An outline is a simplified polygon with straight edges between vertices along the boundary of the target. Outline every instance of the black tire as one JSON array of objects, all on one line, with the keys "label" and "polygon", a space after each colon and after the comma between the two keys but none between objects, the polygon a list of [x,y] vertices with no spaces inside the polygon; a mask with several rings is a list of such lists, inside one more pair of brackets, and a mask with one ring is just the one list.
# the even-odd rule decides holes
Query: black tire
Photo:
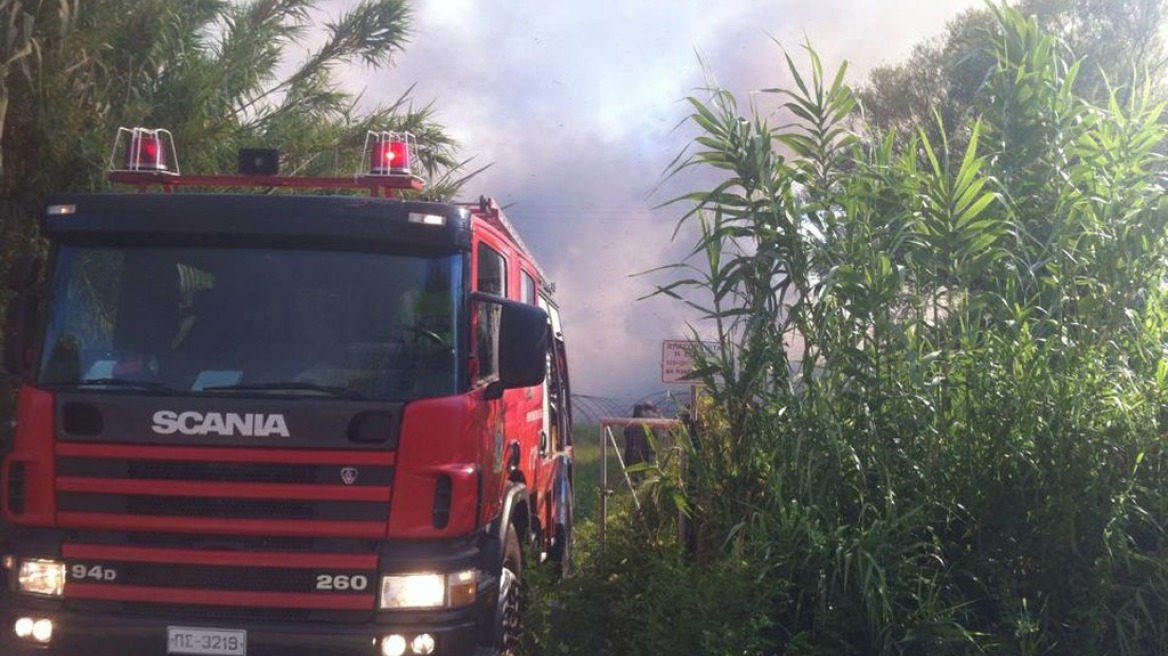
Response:
[{"label": "black tire", "polygon": [[521,583],[523,564],[522,548],[517,530],[513,524],[509,524],[506,531],[503,548],[503,560],[501,566],[498,604],[502,612],[495,613],[497,617],[493,632],[495,645],[487,646],[479,645],[474,652],[474,656],[518,656],[522,635],[523,590]]},{"label": "black tire", "polygon": [[500,574],[500,590],[498,602],[502,612],[497,613],[497,623],[494,628],[495,644],[489,647],[479,646],[475,652],[475,656],[517,656],[522,636],[522,595],[521,576],[523,559],[519,537],[514,525],[509,524],[506,532],[502,566]]},{"label": "black tire", "polygon": [[510,572],[514,579],[512,585],[508,587],[505,597],[501,595],[499,601],[503,605],[502,622],[498,632],[499,640],[498,648],[500,656],[513,656],[517,655],[522,636],[522,609],[523,600],[522,571],[523,563],[521,545],[516,529],[513,524],[508,526],[504,545],[503,568],[504,572]]}]

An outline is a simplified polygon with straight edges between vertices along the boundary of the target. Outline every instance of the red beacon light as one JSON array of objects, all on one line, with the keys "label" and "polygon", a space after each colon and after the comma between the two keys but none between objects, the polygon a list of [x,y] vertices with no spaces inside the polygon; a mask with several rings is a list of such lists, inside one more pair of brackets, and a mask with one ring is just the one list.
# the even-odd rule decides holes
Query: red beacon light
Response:
[{"label": "red beacon light", "polygon": [[[174,166],[173,174],[178,175],[177,155],[174,146],[173,137],[169,131],[164,129],[128,128],[120,127],[115,142],[114,149],[110,159],[110,170],[171,173],[169,162],[173,161]],[[124,155],[124,168],[115,169],[114,159],[120,150]]]},{"label": "red beacon light", "polygon": [[368,156],[369,167],[368,176],[411,176],[411,167],[416,149],[416,142],[412,134],[407,132],[380,132],[368,131],[364,149]]}]

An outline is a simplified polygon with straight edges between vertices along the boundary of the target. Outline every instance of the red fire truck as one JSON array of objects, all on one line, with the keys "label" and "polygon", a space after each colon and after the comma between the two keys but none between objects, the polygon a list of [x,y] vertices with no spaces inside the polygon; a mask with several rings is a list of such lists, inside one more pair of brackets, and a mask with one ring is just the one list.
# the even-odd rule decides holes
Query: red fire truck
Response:
[{"label": "red fire truck", "polygon": [[[252,656],[310,654],[381,656],[512,653],[520,636],[520,578],[527,559],[568,565],[572,515],[572,449],[567,358],[552,286],[496,203],[486,198],[469,205],[408,200],[398,192],[422,187],[409,168],[416,151],[408,136],[371,132],[362,171],[350,179],[279,176],[275,151],[245,151],[239,176],[197,176],[179,174],[169,132],[136,128],[122,131],[114,151],[128,158],[108,174],[113,181],[171,193],[79,194],[53,198],[45,208],[42,232],[52,246],[46,263],[27,257],[12,265],[5,366],[22,381],[0,474],[0,507],[6,526],[0,552],[0,653],[7,655],[189,655]],[[195,189],[257,187],[275,193],[191,193]],[[370,193],[323,195],[320,190],[363,189]]]}]

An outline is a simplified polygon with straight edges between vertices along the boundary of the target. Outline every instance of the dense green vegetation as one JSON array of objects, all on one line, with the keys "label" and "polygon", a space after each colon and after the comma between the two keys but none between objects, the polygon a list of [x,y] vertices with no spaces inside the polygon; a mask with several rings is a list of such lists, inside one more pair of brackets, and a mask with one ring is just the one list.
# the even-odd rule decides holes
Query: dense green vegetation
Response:
[{"label": "dense green vegetation", "polygon": [[[599,496],[601,480],[601,462],[600,433],[597,427],[581,427],[576,429],[574,436],[574,471],[575,493],[574,511],[577,522],[591,522],[596,520],[599,504]],[[610,480],[616,480],[619,475],[618,466],[611,457],[608,466]]]},{"label": "dense green vegetation", "polygon": [[[959,126],[914,125],[910,133],[859,123],[856,95],[810,51],[806,68],[787,56],[791,86],[777,89],[785,114],[777,127],[753,109],[743,114],[732,95],[718,88],[690,101],[699,135],[693,153],[678,165],[721,171],[723,183],[685,196],[683,223],[700,227],[693,260],[677,266],[677,282],[660,290],[698,307],[721,346],[711,357],[697,352],[706,399],[696,440],[682,440],[686,474],[667,466],[646,484],[647,509],[613,513],[603,554],[583,532],[576,576],[557,586],[541,585],[529,627],[533,652],[575,654],[1168,654],[1168,493],[1163,439],[1168,383],[1166,280],[1168,261],[1161,107],[1142,83],[1097,97],[1078,90],[1079,64],[1036,21],[1006,7],[994,7],[980,39],[988,61],[971,111]],[[692,555],[682,548],[672,524],[676,507],[686,508],[698,527]]]},{"label": "dense green vegetation", "polygon": [[[922,129],[936,144],[944,133],[950,141],[965,143],[969,121],[980,111],[987,69],[993,65],[994,54],[985,47],[985,32],[994,26],[997,17],[984,6],[969,9],[953,18],[941,35],[918,44],[906,60],[874,69],[865,85],[856,90],[866,121],[880,129],[913,133]],[[1060,37],[1059,45],[1081,65],[1072,85],[1075,93],[1093,102],[1105,102],[1113,91],[1124,99],[1139,86],[1132,83],[1162,70],[1165,63],[1162,38],[1166,4],[1160,0],[1019,0],[1009,3],[1025,16],[1033,17],[1044,30]]]}]

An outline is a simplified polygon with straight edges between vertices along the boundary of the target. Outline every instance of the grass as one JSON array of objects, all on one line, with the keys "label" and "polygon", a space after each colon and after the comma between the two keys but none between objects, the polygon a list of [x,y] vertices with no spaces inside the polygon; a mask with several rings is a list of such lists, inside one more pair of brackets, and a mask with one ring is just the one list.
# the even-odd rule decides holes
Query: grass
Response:
[{"label": "grass", "polygon": [[[587,522],[595,522],[598,518],[601,490],[601,458],[602,454],[600,426],[582,426],[574,428],[575,523],[580,524]],[[612,494],[623,494],[627,492],[619,462],[610,443],[608,456],[607,469],[608,488]],[[620,437],[616,444],[621,445]]]}]

